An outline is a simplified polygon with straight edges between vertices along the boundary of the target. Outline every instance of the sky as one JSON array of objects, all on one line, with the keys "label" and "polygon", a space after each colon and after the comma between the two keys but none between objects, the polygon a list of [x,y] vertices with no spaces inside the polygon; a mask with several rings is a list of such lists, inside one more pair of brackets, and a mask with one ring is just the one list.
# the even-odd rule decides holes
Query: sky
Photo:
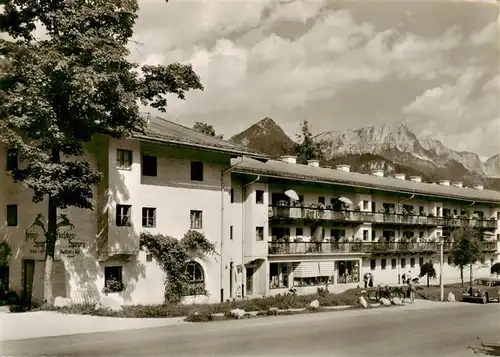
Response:
[{"label": "sky", "polygon": [[[188,93],[186,101],[170,98],[167,114],[161,114],[168,119],[189,126],[198,120],[211,124],[227,138],[247,128],[264,117],[272,117],[293,139],[298,131],[300,122],[307,118],[314,133],[351,129],[402,121],[418,135],[434,137],[453,149],[472,151],[484,158],[500,153],[500,143],[499,6],[493,2],[409,1],[388,2],[299,0],[280,2],[275,0],[219,1],[172,0],[168,3],[158,0],[139,0],[140,10],[130,56],[140,64],[191,63],[203,82],[204,91]],[[142,108],[149,113],[156,114],[152,108]]]}]

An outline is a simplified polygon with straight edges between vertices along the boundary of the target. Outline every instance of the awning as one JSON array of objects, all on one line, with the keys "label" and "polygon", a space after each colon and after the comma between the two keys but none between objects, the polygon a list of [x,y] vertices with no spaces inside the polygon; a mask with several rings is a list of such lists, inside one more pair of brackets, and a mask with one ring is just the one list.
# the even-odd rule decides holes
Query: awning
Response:
[{"label": "awning", "polygon": [[319,264],[319,272],[320,276],[333,276],[335,272],[335,261],[320,261]]},{"label": "awning", "polygon": [[315,261],[313,262],[307,262],[293,263],[293,270],[294,278],[307,278],[316,277],[320,276],[319,271],[319,262]]}]

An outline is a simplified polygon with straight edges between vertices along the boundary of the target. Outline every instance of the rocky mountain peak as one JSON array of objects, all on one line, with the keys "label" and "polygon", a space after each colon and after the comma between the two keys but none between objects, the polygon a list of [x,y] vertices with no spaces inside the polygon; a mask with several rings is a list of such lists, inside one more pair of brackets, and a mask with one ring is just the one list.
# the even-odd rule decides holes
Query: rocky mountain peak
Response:
[{"label": "rocky mountain peak", "polygon": [[231,137],[230,141],[270,155],[276,157],[286,154],[295,146],[293,141],[272,118],[266,117],[254,124],[244,131]]}]

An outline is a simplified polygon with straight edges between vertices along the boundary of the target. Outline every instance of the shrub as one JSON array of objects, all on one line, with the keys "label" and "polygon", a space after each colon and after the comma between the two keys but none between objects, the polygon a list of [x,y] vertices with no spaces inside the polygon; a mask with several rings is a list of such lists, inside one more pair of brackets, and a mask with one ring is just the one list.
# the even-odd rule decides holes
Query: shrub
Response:
[{"label": "shrub", "polygon": [[211,313],[204,311],[205,312],[201,312],[195,311],[197,312],[190,313],[187,317],[186,315],[185,321],[190,322],[208,322],[213,320],[213,317]]},{"label": "shrub", "polygon": [[280,294],[274,296],[213,304],[186,305],[176,304],[150,305],[124,305],[122,311],[118,312],[100,308],[94,304],[77,304],[59,308],[51,306],[42,307],[42,309],[61,312],[61,313],[104,316],[136,318],[136,317],[149,318],[183,317],[192,315],[196,313],[201,314],[209,314],[222,313],[227,314],[236,309],[240,309],[247,312],[254,311],[258,311],[260,315],[277,315],[277,309],[281,310],[301,308],[308,308],[312,301],[318,300],[321,306],[357,305],[357,297],[356,293],[359,289],[352,289],[340,294],[325,293],[309,295],[296,295],[292,293]]}]

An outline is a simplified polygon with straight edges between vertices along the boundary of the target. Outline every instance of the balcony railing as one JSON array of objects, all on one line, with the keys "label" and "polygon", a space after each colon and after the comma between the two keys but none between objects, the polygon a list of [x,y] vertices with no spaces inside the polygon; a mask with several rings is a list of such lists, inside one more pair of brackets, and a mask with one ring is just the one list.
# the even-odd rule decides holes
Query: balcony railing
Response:
[{"label": "balcony railing", "polygon": [[276,219],[301,220],[309,220],[316,221],[320,220],[357,223],[368,222],[376,224],[396,224],[409,225],[432,226],[458,227],[471,226],[483,229],[497,229],[497,219],[492,219],[488,220],[472,218],[452,218],[436,217],[420,215],[410,215],[387,213],[356,211],[323,209],[315,207],[272,206],[269,206],[269,219]]},{"label": "balcony railing", "polygon": [[[268,255],[310,254],[360,253],[425,253],[440,252],[440,242],[323,242],[319,243],[313,242],[268,242]],[[495,242],[483,242],[483,251],[496,251],[497,247]],[[446,242],[443,247],[444,251],[450,251],[454,243]]]}]

